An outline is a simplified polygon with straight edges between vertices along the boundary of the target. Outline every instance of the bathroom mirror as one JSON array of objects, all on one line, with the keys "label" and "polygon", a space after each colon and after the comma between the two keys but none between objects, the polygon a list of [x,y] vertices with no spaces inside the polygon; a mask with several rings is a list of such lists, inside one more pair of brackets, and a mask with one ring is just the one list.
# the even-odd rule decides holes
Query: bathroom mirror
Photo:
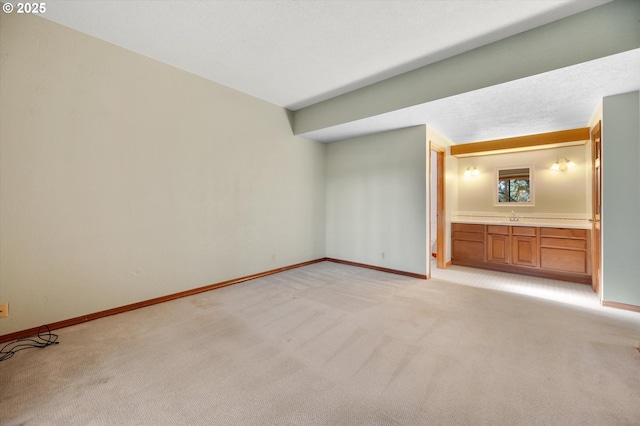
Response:
[{"label": "bathroom mirror", "polygon": [[497,190],[496,195],[496,205],[511,205],[515,204],[533,206],[533,166],[517,166],[519,167],[499,168],[496,169]]}]

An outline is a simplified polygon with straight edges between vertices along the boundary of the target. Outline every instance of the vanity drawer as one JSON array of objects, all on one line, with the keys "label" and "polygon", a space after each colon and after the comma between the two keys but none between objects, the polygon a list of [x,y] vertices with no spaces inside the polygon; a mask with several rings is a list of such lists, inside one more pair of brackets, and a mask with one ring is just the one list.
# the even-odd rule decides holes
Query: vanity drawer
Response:
[{"label": "vanity drawer", "polygon": [[487,232],[488,234],[509,235],[509,226],[499,225],[488,225],[487,228]]},{"label": "vanity drawer", "polygon": [[512,228],[512,235],[525,236],[536,236],[537,234],[537,229],[536,227],[514,226]]},{"label": "vanity drawer", "polygon": [[484,240],[484,233],[476,233],[468,232],[454,231],[453,234],[453,239],[455,240],[468,241],[478,241],[483,242]]},{"label": "vanity drawer", "polygon": [[587,250],[587,241],[582,239],[575,239],[553,238],[544,238],[544,237],[540,239],[540,245],[543,247],[549,247],[566,248],[582,250]]},{"label": "vanity drawer", "polygon": [[571,273],[586,274],[588,273],[588,253],[585,251],[569,250],[550,248],[541,248],[540,253],[540,266],[545,269]]},{"label": "vanity drawer", "polygon": [[583,229],[557,228],[548,228],[544,227],[540,229],[541,237],[554,237],[577,238],[586,239],[587,230]]},{"label": "vanity drawer", "polygon": [[480,224],[469,224],[457,223],[453,223],[452,226],[452,230],[454,231],[458,231],[476,233],[480,233],[484,234],[484,225]]}]

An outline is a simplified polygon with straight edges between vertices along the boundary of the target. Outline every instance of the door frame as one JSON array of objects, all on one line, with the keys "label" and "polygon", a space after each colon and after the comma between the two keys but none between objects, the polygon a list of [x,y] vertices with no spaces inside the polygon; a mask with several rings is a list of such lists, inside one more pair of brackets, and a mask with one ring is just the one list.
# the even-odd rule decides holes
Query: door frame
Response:
[{"label": "door frame", "polygon": [[598,295],[601,302],[602,300],[601,260],[602,255],[601,250],[601,238],[602,234],[601,223],[602,181],[602,130],[601,119],[593,127],[590,132],[591,142],[592,189],[592,217],[590,221],[592,223],[591,250],[591,256],[592,288]]},{"label": "door frame", "polygon": [[[445,194],[445,149],[429,141],[430,151],[429,161],[431,165],[431,153],[436,152],[436,168],[435,172],[436,184],[436,266],[440,270],[446,268],[446,217]],[[429,196],[429,214],[431,214],[431,201],[433,197]],[[434,171],[431,169],[430,180],[434,178]],[[431,246],[429,242],[429,256],[431,256]]]}]

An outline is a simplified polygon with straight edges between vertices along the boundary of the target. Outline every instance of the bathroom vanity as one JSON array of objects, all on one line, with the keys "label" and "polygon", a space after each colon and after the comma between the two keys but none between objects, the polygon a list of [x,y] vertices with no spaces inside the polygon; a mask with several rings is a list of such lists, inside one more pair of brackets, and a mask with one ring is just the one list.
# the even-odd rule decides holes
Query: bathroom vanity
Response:
[{"label": "bathroom vanity", "polygon": [[499,223],[466,221],[452,223],[452,264],[549,278],[587,284],[591,284],[591,276],[590,229],[581,226],[563,227],[516,222]]}]

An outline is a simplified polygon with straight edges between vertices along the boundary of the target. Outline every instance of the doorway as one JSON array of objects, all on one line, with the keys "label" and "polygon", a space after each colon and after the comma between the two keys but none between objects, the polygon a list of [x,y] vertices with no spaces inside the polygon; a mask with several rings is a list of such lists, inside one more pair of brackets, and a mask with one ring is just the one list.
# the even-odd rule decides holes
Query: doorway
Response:
[{"label": "doorway", "polygon": [[446,238],[445,185],[445,160],[445,150],[430,141],[430,153],[431,157],[430,178],[430,225],[431,229],[430,234],[431,238],[430,245],[430,255],[436,259],[436,267],[440,269],[446,268],[446,261],[445,242]]}]

